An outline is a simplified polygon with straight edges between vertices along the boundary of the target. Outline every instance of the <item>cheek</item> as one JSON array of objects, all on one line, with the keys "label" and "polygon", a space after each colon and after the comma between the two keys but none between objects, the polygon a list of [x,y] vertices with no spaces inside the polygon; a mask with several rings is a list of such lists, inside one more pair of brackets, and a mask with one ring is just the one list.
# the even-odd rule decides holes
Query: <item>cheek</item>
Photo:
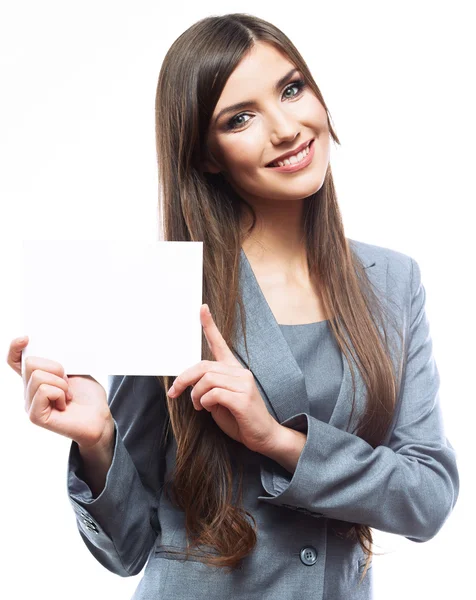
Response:
[{"label": "cheek", "polygon": [[252,136],[247,136],[243,134],[235,137],[237,138],[225,148],[223,150],[223,156],[231,172],[232,171],[237,169],[256,168],[256,164],[261,162],[260,146],[256,139],[252,139]]},{"label": "cheek", "polygon": [[326,110],[324,108],[317,98],[312,97],[306,107],[310,118],[315,125],[321,130],[328,130],[328,122]]}]

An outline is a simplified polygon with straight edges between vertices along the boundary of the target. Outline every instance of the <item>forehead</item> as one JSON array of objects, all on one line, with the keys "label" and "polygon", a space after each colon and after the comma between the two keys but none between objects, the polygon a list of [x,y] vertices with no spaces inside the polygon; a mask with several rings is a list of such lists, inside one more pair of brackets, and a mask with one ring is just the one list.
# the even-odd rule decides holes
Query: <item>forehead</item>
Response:
[{"label": "forehead", "polygon": [[284,53],[268,43],[258,42],[253,47],[244,57],[237,66],[228,79],[216,107],[217,113],[222,108],[229,104],[237,101],[237,96],[244,93],[249,95],[250,92],[258,92],[261,90],[272,90],[277,80],[293,67],[294,65]]}]

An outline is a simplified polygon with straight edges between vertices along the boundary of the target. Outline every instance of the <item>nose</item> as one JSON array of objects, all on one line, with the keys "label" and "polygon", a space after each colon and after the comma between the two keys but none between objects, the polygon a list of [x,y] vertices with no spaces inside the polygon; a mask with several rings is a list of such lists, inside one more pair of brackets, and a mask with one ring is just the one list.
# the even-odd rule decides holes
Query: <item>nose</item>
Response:
[{"label": "nose", "polygon": [[296,118],[287,111],[278,109],[271,118],[270,124],[271,138],[273,145],[278,145],[284,142],[293,142],[299,133],[300,128]]}]

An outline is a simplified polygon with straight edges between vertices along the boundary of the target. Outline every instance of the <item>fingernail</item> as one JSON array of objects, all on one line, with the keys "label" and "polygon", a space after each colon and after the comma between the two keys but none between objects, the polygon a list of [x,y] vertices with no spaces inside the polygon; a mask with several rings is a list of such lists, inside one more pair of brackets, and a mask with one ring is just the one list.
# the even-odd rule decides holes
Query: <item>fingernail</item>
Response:
[{"label": "fingernail", "polygon": [[211,314],[208,304],[205,304],[207,314],[210,316]]},{"label": "fingernail", "polygon": [[23,337],[21,338],[20,338],[16,341],[20,344],[24,343],[25,341],[26,343],[27,337]]},{"label": "fingernail", "polygon": [[172,385],[167,393],[167,395],[171,396],[175,395],[176,390],[175,389],[173,385]]}]

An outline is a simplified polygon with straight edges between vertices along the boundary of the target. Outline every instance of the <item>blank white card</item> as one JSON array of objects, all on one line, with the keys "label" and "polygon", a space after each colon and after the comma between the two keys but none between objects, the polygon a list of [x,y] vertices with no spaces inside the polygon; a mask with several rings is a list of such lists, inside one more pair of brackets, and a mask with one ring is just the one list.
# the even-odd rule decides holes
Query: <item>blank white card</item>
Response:
[{"label": "blank white card", "polygon": [[23,353],[23,364],[26,356],[39,356],[59,362],[67,375],[117,374],[122,375],[177,375],[201,360],[202,327],[200,321],[200,309],[202,302],[203,242],[74,241],[24,240],[24,330],[30,341]]}]

